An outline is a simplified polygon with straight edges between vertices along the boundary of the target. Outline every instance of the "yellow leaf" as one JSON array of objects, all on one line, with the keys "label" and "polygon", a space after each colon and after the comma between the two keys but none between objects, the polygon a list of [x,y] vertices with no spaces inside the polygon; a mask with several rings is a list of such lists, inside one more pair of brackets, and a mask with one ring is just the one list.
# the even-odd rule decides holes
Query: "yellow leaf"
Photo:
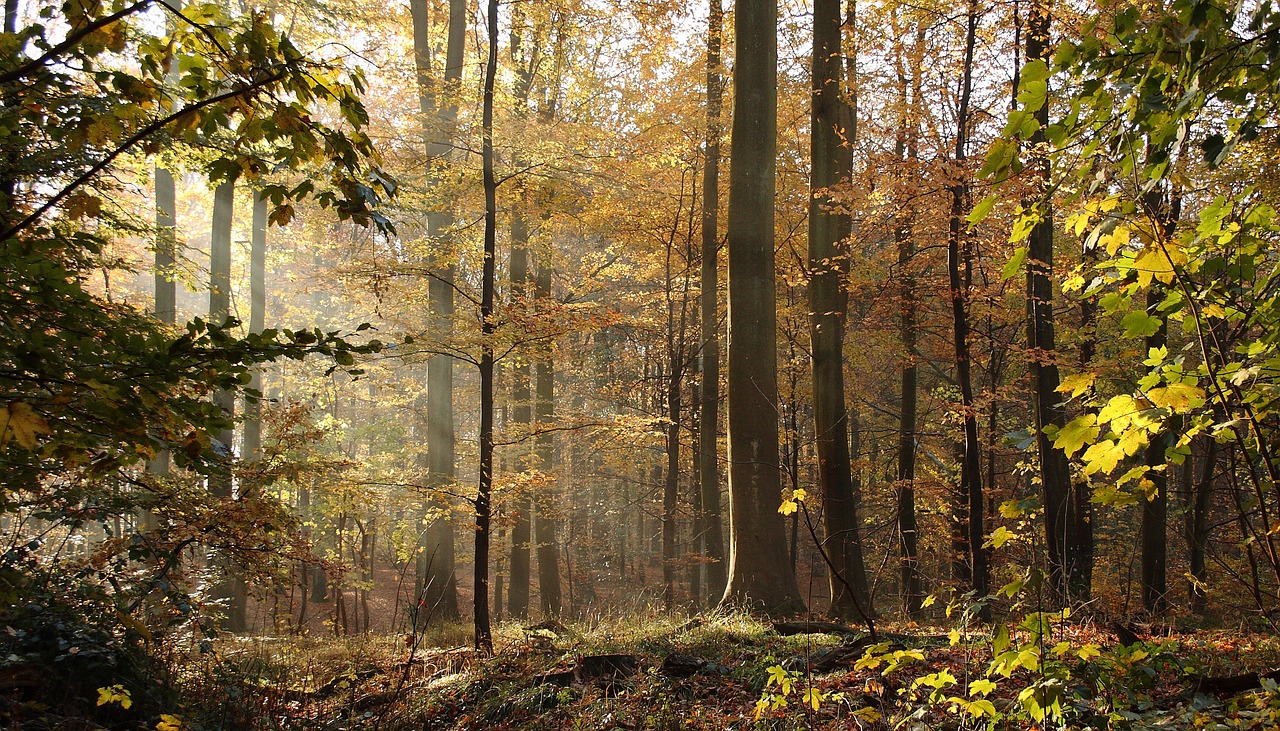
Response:
[{"label": "yellow leaf", "polygon": [[810,688],[805,691],[803,701],[809,704],[815,711],[819,709],[822,700],[824,696],[821,690],[815,688]]},{"label": "yellow leaf", "polygon": [[1121,225],[1117,225],[1110,233],[1099,237],[1099,243],[1106,248],[1108,255],[1114,256],[1119,249],[1126,246],[1130,243],[1130,230],[1127,226]]},{"label": "yellow leaf", "polygon": [[181,731],[182,727],[181,721],[179,717],[171,714],[161,714],[160,720],[156,725],[156,731]]},{"label": "yellow leaf", "polygon": [[0,409],[0,418],[3,422],[0,432],[0,445],[7,443],[11,437],[16,440],[20,446],[28,450],[34,449],[37,434],[49,433],[49,429],[44,418],[34,411],[30,405],[22,402],[14,402],[5,407]]},{"label": "yellow leaf", "polygon": [[1152,403],[1158,407],[1168,408],[1176,412],[1194,408],[1204,404],[1205,398],[1204,391],[1197,386],[1187,383],[1177,382],[1179,383],[1171,383],[1166,387],[1152,389],[1146,393]]},{"label": "yellow leaf", "polygon": [[794,513],[798,510],[798,504],[792,500],[784,500],[777,511],[783,515],[790,515]]},{"label": "yellow leaf", "polygon": [[1095,373],[1085,372],[1068,375],[1063,379],[1056,391],[1062,393],[1069,393],[1072,398],[1076,397],[1085,392],[1093,385],[1096,377]]},{"label": "yellow leaf", "polygon": [[1173,265],[1163,251],[1158,249],[1147,249],[1135,259],[1134,267],[1137,272],[1139,285],[1143,287],[1149,286],[1153,278],[1165,283],[1172,282],[1174,274]]}]

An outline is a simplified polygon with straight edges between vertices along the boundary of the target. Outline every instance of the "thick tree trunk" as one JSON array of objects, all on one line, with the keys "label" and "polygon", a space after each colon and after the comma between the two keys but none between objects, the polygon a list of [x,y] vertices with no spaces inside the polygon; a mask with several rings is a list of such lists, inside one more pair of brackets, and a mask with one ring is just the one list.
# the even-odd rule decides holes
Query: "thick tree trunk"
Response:
[{"label": "thick tree trunk", "polygon": [[[822,494],[826,549],[835,575],[829,576],[832,615],[841,618],[862,618],[868,600],[854,499],[843,367],[843,347],[847,297],[842,284],[848,273],[848,259],[843,249],[852,230],[850,216],[836,209],[827,189],[847,182],[852,166],[852,152],[845,139],[850,116],[841,93],[844,78],[841,48],[841,0],[815,0],[811,75],[813,93],[811,111],[811,170],[809,214],[809,300],[817,477]],[[856,597],[845,590],[845,581],[855,589]]]},{"label": "thick tree trunk", "polygon": [[729,577],[722,603],[738,603],[783,613],[804,608],[787,557],[783,520],[778,512],[781,496],[778,455],[774,234],[777,58],[777,0],[741,0],[736,10],[735,35],[737,65],[734,106],[728,226],[729,285],[728,374],[730,533]]},{"label": "thick tree trunk", "polygon": [[[532,516],[532,499],[526,490],[520,489],[509,507],[513,521],[507,605],[510,617],[520,619],[527,617],[530,599]],[[529,285],[528,248],[528,226],[520,211],[513,213],[510,229],[511,249],[509,265],[511,300],[528,304]],[[527,436],[532,424],[532,397],[530,385],[531,365],[523,358],[507,369],[511,379],[511,399],[510,422],[520,438]],[[525,470],[530,467],[527,450],[517,458],[517,469]],[[518,449],[528,450],[523,441]]]},{"label": "thick tree trunk", "polygon": [[700,400],[699,457],[698,464],[703,528],[702,539],[705,552],[707,595],[713,598],[723,595],[727,580],[721,510],[721,486],[718,445],[720,384],[720,350],[718,302],[718,275],[719,171],[723,80],[720,72],[723,13],[720,0],[709,0],[706,95],[707,100],[701,236],[701,302],[702,374]]},{"label": "thick tree trunk", "polygon": [[[253,195],[250,267],[250,333],[261,333],[265,328],[266,293],[265,288],[265,269],[267,224],[267,201],[255,190]],[[261,458],[261,397],[263,384],[261,368],[254,368],[249,388],[258,395],[245,395],[245,417],[243,427],[243,458],[249,462]]]},{"label": "thick tree trunk", "polygon": [[[1028,346],[1031,362],[1034,422],[1037,442],[1050,584],[1062,601],[1087,600],[1089,589],[1085,582],[1089,572],[1085,567],[1083,540],[1076,529],[1084,517],[1078,518],[1068,459],[1062,451],[1054,446],[1046,431],[1050,427],[1060,429],[1065,423],[1065,411],[1057,390],[1060,383],[1053,308],[1053,211],[1049,200],[1041,200],[1039,211],[1041,218],[1028,237],[1027,270]],[[1027,22],[1026,55],[1028,61],[1051,61],[1049,43],[1050,16],[1043,0],[1035,0],[1031,5]],[[1047,157],[1039,149],[1030,166],[1040,194],[1048,190],[1050,172]],[[1041,128],[1028,140],[1033,149],[1046,145],[1045,129],[1048,125],[1048,107],[1046,103],[1033,113]]]},{"label": "thick tree trunk", "polygon": [[[213,216],[210,244],[210,277],[209,320],[212,325],[224,325],[231,313],[231,245],[234,197],[234,182],[223,182],[217,186],[214,193]],[[244,588],[231,559],[224,554],[215,554],[214,559],[220,575],[210,593],[212,599],[223,602],[226,608],[226,616],[222,623],[222,629],[231,632],[245,631],[246,625]],[[234,497],[229,463],[233,459],[234,429],[229,426],[216,434],[215,451],[219,451],[228,462],[218,466],[209,480],[209,490],[215,496],[226,499]],[[235,396],[232,391],[220,390],[214,394],[214,402],[229,421],[234,416]]]},{"label": "thick tree trunk", "polygon": [[[457,618],[459,614],[455,565],[455,539],[453,527],[447,516],[451,504],[443,493],[455,480],[455,438],[453,404],[453,357],[436,353],[427,361],[427,457],[428,487],[434,492],[428,498],[436,514],[420,536],[416,566],[416,597],[428,611],[419,613],[419,617]],[[414,49],[418,80],[420,109],[424,123],[424,139],[428,160],[426,184],[429,189],[439,184],[437,168],[451,158],[451,141],[457,114],[457,97],[462,71],[467,20],[465,0],[449,0],[446,51],[442,87],[437,87],[432,77],[429,36],[430,17],[427,0],[412,0],[410,6],[414,27]],[[446,342],[452,335],[455,308],[451,229],[454,224],[453,212],[447,208],[427,211],[427,235],[432,247],[432,258],[446,263],[430,262],[428,294],[434,336]],[[425,122],[434,116],[440,126],[433,132]]]}]

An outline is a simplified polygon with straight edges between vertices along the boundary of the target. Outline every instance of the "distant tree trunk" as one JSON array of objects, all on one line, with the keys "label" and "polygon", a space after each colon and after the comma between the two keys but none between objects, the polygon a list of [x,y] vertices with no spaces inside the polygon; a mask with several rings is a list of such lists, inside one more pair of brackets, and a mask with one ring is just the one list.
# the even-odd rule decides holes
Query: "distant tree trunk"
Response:
[{"label": "distant tree trunk", "polygon": [[[265,328],[265,308],[266,304],[265,273],[267,222],[267,201],[255,190],[253,194],[250,264],[250,333],[262,333]],[[263,385],[261,368],[254,368],[249,388],[256,393],[245,396],[245,417],[243,427],[243,456],[246,461],[257,461],[261,456],[261,397]]]},{"label": "distant tree trunk", "polygon": [[474,627],[476,648],[483,653],[492,654],[493,649],[489,610],[489,572],[490,506],[493,478],[494,428],[494,364],[496,248],[497,204],[496,200],[497,184],[494,167],[493,131],[494,81],[496,73],[498,45],[498,0],[488,0],[487,11],[488,52],[484,76],[482,116],[482,160],[485,209],[484,248],[481,305],[482,341],[480,364],[479,480],[476,499],[474,592],[475,596]]},{"label": "distant tree trunk", "polygon": [[[967,572],[970,587],[978,598],[988,595],[988,575],[984,539],[983,490],[981,470],[981,445],[978,438],[977,415],[973,392],[969,343],[968,299],[972,281],[972,253],[969,238],[964,235],[964,220],[969,202],[970,188],[965,165],[974,54],[978,17],[976,0],[967,2],[967,26],[961,92],[957,114],[957,129],[955,147],[956,179],[950,187],[951,197],[948,237],[948,270],[952,304],[953,338],[957,381],[961,392],[964,432],[960,486],[965,508],[962,524],[967,540],[968,565]],[[963,263],[961,248],[963,238]]]},{"label": "distant tree trunk", "polygon": [[[1167,578],[1168,466],[1166,456],[1167,440],[1164,435],[1155,435],[1145,450],[1145,461],[1149,469],[1145,477],[1153,484],[1147,494],[1141,498],[1141,571],[1143,606],[1147,612],[1162,613],[1167,607]],[[1160,325],[1156,332],[1145,339],[1145,352],[1164,347],[1168,341],[1165,319],[1160,318]],[[1147,309],[1158,317],[1157,307],[1163,299],[1163,291],[1154,285],[1147,293]]]},{"label": "distant tree trunk", "polygon": [[781,495],[779,467],[774,241],[777,55],[777,0],[740,0],[735,17],[736,68],[728,225],[729,287],[728,363],[730,536],[729,577],[722,603],[741,603],[779,614],[799,610],[804,607],[788,562],[782,517],[778,511]]},{"label": "distant tree trunk", "polygon": [[[453,402],[453,357],[437,353],[427,360],[427,454],[428,486],[434,493],[427,498],[440,514],[433,517],[420,537],[415,572],[416,597],[428,611],[417,613],[423,621],[428,617],[455,618],[459,616],[455,563],[454,529],[448,517],[449,499],[441,494],[455,479],[455,444]],[[453,130],[456,120],[467,23],[467,0],[449,0],[446,53],[440,101],[432,76],[428,0],[412,0],[410,6],[414,27],[414,51],[428,168],[426,177],[428,189],[440,184],[438,166],[448,161],[451,156]],[[444,342],[452,335],[452,320],[455,310],[454,297],[451,230],[454,224],[453,212],[447,208],[427,211],[427,235],[434,253],[445,264],[432,263],[427,289],[434,335]],[[425,122],[435,116],[440,128],[433,134]]]},{"label": "distant tree trunk", "polygon": [[[544,616],[559,616],[562,611],[561,584],[559,566],[560,549],[557,534],[556,502],[559,492],[554,437],[549,429],[554,419],[555,368],[551,349],[548,345],[538,357],[536,374],[536,417],[541,430],[535,441],[540,470],[553,479],[537,491],[535,533],[540,601]],[[551,296],[551,262],[538,262],[535,294],[540,300],[547,301]]]},{"label": "distant tree trunk", "polygon": [[696,436],[691,441],[691,459],[695,469],[690,473],[689,498],[693,516],[693,538],[692,542],[693,560],[689,572],[690,608],[696,612],[702,609],[703,605],[702,577],[704,566],[701,559],[705,554],[705,541],[706,521],[703,509],[699,468],[701,464],[700,443],[701,417],[696,392],[691,386],[690,420]]},{"label": "distant tree trunk", "polygon": [[[852,230],[850,216],[836,208],[827,189],[847,182],[852,168],[852,153],[846,138],[851,117],[841,93],[844,77],[841,48],[841,0],[815,0],[812,59],[811,170],[809,213],[809,297],[815,436],[818,481],[822,494],[826,549],[834,575],[829,577],[832,616],[843,618],[861,618],[868,601],[853,486],[843,368],[843,341],[848,297],[842,286],[850,268],[844,248]],[[845,581],[854,588],[855,595],[845,589]]]},{"label": "distant tree trunk", "polygon": [[1202,614],[1207,610],[1207,594],[1204,588],[1207,584],[1208,576],[1205,559],[1210,527],[1209,523],[1212,504],[1213,485],[1219,451],[1217,441],[1209,435],[1202,435],[1195,439],[1203,455],[1199,473],[1195,475],[1190,491],[1189,509],[1186,519],[1186,537],[1188,548],[1190,580],[1188,584],[1188,593],[1193,613]]},{"label": "distant tree trunk", "polygon": [[[526,489],[520,487],[510,507],[513,523],[508,592],[508,613],[513,618],[520,619],[527,618],[530,598],[532,518],[532,500]],[[517,210],[513,215],[510,228],[511,248],[509,266],[511,297],[513,301],[528,304],[529,271],[528,262],[528,224]],[[532,396],[530,386],[531,367],[527,360],[523,359],[507,369],[511,379],[511,423],[522,438],[527,435],[532,423]],[[517,458],[517,469],[525,470],[530,467],[526,452]]]},{"label": "distant tree trunk", "polygon": [[698,466],[703,522],[702,539],[707,562],[706,567],[707,595],[713,598],[723,595],[727,580],[727,563],[725,559],[721,509],[721,487],[718,444],[719,412],[720,351],[718,301],[718,274],[719,172],[723,81],[720,70],[723,15],[721,0],[709,0],[706,69],[706,93],[707,103],[703,184],[701,239],[701,303],[702,373],[700,398],[699,457]]},{"label": "distant tree trunk", "polygon": [[[234,183],[229,181],[217,185],[214,194],[213,217],[210,245],[210,277],[209,322],[214,325],[224,325],[230,316],[231,291],[231,245],[234,197]],[[211,598],[225,603],[227,614],[222,624],[223,629],[230,632],[240,632],[246,629],[245,592],[232,560],[227,555],[218,555],[215,559],[221,576],[210,592]],[[233,459],[234,429],[229,426],[216,434],[215,450],[220,452],[227,462],[218,466],[209,480],[209,490],[213,495],[226,499],[233,497],[230,463]],[[228,390],[220,390],[214,393],[214,401],[228,421],[234,417],[235,394]]]},{"label": "distant tree trunk", "polygon": [[[516,495],[512,510],[514,520],[508,594],[508,611],[512,618],[527,618],[530,599],[532,523],[532,500],[528,492],[522,490]],[[511,210],[509,271],[510,281],[510,299],[521,307],[528,307],[534,283],[529,269],[529,226],[525,211],[530,202],[525,183],[519,178],[515,178],[516,198]],[[518,119],[526,118],[535,73],[541,57],[540,40],[535,32],[525,50],[526,30],[522,6],[516,4],[513,8],[513,20],[509,52],[516,71],[512,90],[515,113]],[[529,360],[521,358],[510,369],[512,380],[511,398],[513,402],[511,420],[521,437],[527,436],[532,423],[531,367]],[[518,459],[517,469],[526,470],[531,467],[527,451],[522,459]],[[523,166],[522,154],[517,150],[512,163],[517,170]]]},{"label": "distant tree trunk", "polygon": [[[154,173],[155,195],[156,243],[154,266],[154,314],[159,321],[171,325],[176,324],[176,268],[177,252],[176,187],[174,177],[169,170],[157,165]],[[171,453],[167,450],[161,450],[148,464],[148,471],[158,475],[167,475],[171,468]],[[16,19],[17,0],[6,0],[6,32],[15,32],[9,27]],[[154,517],[149,511],[142,516],[143,527],[154,528]],[[0,191],[0,210],[8,205],[7,196],[13,193]],[[166,18],[167,27],[172,28],[172,21]],[[177,71],[175,63],[173,73]]]}]

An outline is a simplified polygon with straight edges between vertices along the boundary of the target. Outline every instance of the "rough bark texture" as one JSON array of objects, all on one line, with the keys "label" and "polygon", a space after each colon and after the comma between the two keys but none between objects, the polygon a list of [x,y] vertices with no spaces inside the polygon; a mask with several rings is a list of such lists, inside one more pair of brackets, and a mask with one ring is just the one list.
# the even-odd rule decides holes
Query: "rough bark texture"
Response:
[{"label": "rough bark texture", "polygon": [[735,36],[737,65],[733,121],[728,230],[729,283],[728,376],[730,551],[728,584],[721,602],[746,604],[772,612],[789,612],[804,608],[787,555],[782,517],[778,512],[780,500],[776,342],[774,223],[777,50],[777,9],[776,0],[742,0],[736,9]]},{"label": "rough bark texture", "polygon": [[723,13],[720,0],[709,0],[706,95],[707,102],[701,237],[701,307],[702,367],[698,464],[702,515],[702,542],[706,559],[706,587],[708,596],[713,598],[723,594],[727,579],[721,509],[721,486],[718,443],[720,384],[720,350],[718,302],[718,275],[719,171],[723,80],[720,72]]},{"label": "rough bark texture", "polygon": [[818,483],[822,492],[825,544],[834,572],[841,575],[860,595],[852,596],[838,576],[829,576],[833,616],[860,618],[868,602],[852,478],[843,367],[843,345],[847,298],[842,284],[848,273],[848,260],[842,248],[852,232],[849,215],[836,209],[827,189],[845,182],[853,164],[844,127],[850,117],[840,91],[844,79],[841,49],[841,0],[815,0],[812,61],[811,170],[809,213],[809,296],[815,439]]}]

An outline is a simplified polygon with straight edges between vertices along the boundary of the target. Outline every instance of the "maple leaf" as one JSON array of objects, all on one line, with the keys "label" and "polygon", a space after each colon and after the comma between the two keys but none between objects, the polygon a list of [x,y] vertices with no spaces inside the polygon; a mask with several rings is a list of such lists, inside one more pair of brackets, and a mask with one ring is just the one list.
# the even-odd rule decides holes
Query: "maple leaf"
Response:
[{"label": "maple leaf", "polygon": [[37,413],[30,405],[22,402],[14,402],[0,409],[0,420],[3,420],[3,426],[0,430],[0,446],[7,444],[10,438],[15,439],[19,445],[28,450],[33,450],[36,442],[36,435],[46,433],[50,431],[44,418]]}]

